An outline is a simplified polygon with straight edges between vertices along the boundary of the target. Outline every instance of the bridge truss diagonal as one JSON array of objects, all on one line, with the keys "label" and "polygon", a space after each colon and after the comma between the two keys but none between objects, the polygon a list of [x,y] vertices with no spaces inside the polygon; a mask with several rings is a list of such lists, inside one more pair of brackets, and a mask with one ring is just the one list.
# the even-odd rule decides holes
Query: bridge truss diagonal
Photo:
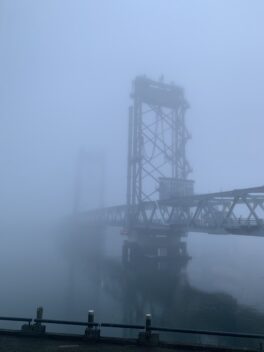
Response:
[{"label": "bridge truss diagonal", "polygon": [[[173,230],[177,231],[181,230],[193,232],[199,232],[221,234],[233,234],[264,235],[264,186],[223,192],[196,195],[161,201],[155,201],[143,202],[133,208],[134,220],[134,227],[141,229],[163,230]],[[127,223],[129,208],[125,205],[121,205],[89,211],[79,215],[82,221],[95,224],[96,223],[113,226],[120,226],[125,227]]]}]

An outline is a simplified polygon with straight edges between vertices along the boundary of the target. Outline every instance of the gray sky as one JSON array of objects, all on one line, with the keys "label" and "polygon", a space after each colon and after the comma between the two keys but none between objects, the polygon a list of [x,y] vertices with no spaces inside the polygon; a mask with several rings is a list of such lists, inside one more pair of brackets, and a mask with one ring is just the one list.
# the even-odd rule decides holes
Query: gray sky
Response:
[{"label": "gray sky", "polygon": [[132,79],[139,74],[145,74],[155,80],[163,73],[167,82],[173,81],[184,87],[191,108],[187,115],[187,124],[193,137],[188,146],[188,157],[194,171],[190,178],[195,179],[197,193],[264,184],[262,154],[264,147],[263,131],[264,93],[263,1],[251,0],[192,0],[111,0],[38,0],[0,0],[0,157],[1,173],[0,177],[1,211],[5,218],[15,213],[56,211],[63,214],[71,211],[75,158],[81,145],[88,150],[105,152],[107,159],[107,204],[122,203],[125,199],[127,131],[127,110],[130,103],[129,95]]},{"label": "gray sky", "polygon": [[[264,42],[264,2],[260,0],[55,0],[0,0],[0,185],[1,275],[4,289],[1,297],[6,314],[17,314],[17,309],[27,309],[40,303],[51,308],[63,301],[60,296],[67,291],[67,272],[61,256],[61,243],[54,245],[55,232],[40,226],[32,226],[31,221],[52,215],[59,219],[72,212],[74,175],[77,153],[82,146],[92,153],[105,153],[107,161],[107,184],[106,205],[124,203],[126,186],[127,120],[131,82],[136,75],[145,74],[153,79],[158,79],[162,73],[167,81],[183,86],[191,107],[187,114],[187,124],[193,137],[188,146],[188,157],[193,169],[192,175],[197,193],[260,185],[264,184],[263,160],[264,141],[263,134],[264,98]],[[239,299],[263,310],[263,271],[260,263],[263,258],[263,246],[258,242],[263,239],[218,238],[204,235],[199,237],[190,236],[188,246],[193,259],[188,268],[191,284],[212,291],[225,290]],[[117,234],[108,241],[120,256],[121,239]],[[5,223],[12,225],[8,231],[1,231]],[[21,230],[19,223],[23,220],[28,224]],[[19,295],[13,295],[19,285]]]}]

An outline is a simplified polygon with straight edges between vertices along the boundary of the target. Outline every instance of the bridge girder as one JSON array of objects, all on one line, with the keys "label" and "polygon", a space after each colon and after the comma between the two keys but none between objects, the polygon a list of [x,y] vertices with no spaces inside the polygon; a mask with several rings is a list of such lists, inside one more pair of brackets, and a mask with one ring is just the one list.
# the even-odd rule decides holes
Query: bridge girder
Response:
[{"label": "bridge girder", "polygon": [[[135,206],[133,210],[134,220],[133,227],[138,229],[143,228],[163,231],[164,230],[169,230],[177,233],[181,230],[193,232],[198,232],[222,234],[235,234],[264,235],[264,187],[259,187],[207,194],[196,195],[161,201],[154,201],[144,202]],[[128,208],[125,204],[91,211],[79,215],[82,221],[90,223],[100,223],[112,226],[120,226],[125,227],[127,223],[127,214]]]}]

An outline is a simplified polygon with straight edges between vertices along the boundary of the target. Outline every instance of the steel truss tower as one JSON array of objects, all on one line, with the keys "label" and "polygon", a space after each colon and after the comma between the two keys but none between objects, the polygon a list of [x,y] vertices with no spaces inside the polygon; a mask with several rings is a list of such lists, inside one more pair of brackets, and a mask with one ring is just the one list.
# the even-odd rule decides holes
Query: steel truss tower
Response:
[{"label": "steel truss tower", "polygon": [[133,93],[132,91],[133,104],[130,108],[129,113],[128,163],[127,184],[127,203],[128,209],[132,209],[144,202],[167,198],[182,194],[186,188],[186,183],[190,186],[190,182],[187,178],[191,169],[186,157],[186,145],[190,135],[185,124],[185,114],[188,107],[182,88],[175,85],[152,81],[144,76],[138,76],[133,83]]},{"label": "steel truss tower", "polygon": [[[168,236],[175,233],[178,237],[189,231],[224,234],[251,234],[264,236],[264,186],[238,189],[222,192],[193,195],[193,181],[189,180],[188,176],[191,170],[186,157],[186,145],[190,137],[185,124],[185,115],[188,105],[181,88],[172,84],[166,84],[161,81],[156,82],[142,76],[135,79],[132,94],[133,104],[130,108],[129,121],[127,191],[127,200],[126,204],[96,209],[80,214],[79,219],[84,222],[91,224],[98,224],[110,226],[123,226],[123,235],[127,235],[132,239],[140,238],[141,244],[149,236],[153,237]],[[78,208],[80,190],[77,186],[76,209]]]}]

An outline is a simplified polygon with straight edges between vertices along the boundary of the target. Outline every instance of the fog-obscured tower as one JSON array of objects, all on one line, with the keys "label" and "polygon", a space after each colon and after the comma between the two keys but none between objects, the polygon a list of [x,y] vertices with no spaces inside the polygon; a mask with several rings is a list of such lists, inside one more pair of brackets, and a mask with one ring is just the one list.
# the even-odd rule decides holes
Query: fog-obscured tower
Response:
[{"label": "fog-obscured tower", "polygon": [[74,192],[74,196],[73,213],[77,214],[82,211],[86,211],[90,208],[94,208],[97,207],[101,208],[104,206],[105,190],[105,178],[106,168],[105,166],[106,162],[105,158],[105,154],[101,152],[93,152],[82,149],[79,152],[77,159],[75,177]]},{"label": "fog-obscured tower", "polygon": [[[143,202],[169,198],[193,193],[193,182],[187,179],[191,170],[190,166],[186,157],[186,145],[190,136],[185,124],[185,113],[189,106],[184,96],[183,89],[173,84],[166,84],[161,81],[157,82],[151,80],[143,76],[138,76],[133,83],[133,93],[132,91],[133,104],[130,108],[129,124],[127,190],[127,201],[128,209],[132,209]],[[133,216],[130,212],[130,221]]]}]

